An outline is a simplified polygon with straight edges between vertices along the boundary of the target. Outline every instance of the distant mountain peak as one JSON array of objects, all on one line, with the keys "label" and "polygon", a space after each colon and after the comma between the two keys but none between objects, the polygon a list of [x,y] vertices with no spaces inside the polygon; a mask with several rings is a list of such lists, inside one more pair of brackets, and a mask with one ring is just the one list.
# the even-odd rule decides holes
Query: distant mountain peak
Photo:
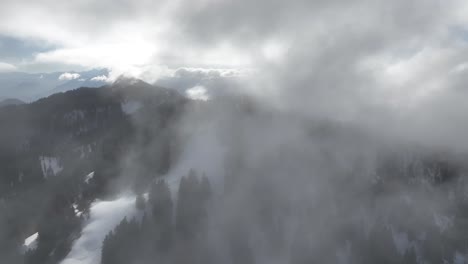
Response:
[{"label": "distant mountain peak", "polygon": [[130,100],[135,99],[142,100],[150,98],[155,98],[155,96],[161,100],[162,98],[166,98],[162,100],[180,100],[183,96],[176,91],[171,89],[150,84],[140,79],[131,77],[124,76],[119,76],[111,85],[107,86],[118,95],[125,100]]},{"label": "distant mountain peak", "polygon": [[121,87],[130,87],[134,86],[145,87],[154,87],[148,83],[147,83],[140,79],[132,77],[121,75],[116,79],[112,85],[112,86]]},{"label": "distant mountain peak", "polygon": [[1,100],[0,103],[0,107],[4,106],[13,105],[20,105],[25,103],[25,102],[15,98],[6,98],[8,99]]}]

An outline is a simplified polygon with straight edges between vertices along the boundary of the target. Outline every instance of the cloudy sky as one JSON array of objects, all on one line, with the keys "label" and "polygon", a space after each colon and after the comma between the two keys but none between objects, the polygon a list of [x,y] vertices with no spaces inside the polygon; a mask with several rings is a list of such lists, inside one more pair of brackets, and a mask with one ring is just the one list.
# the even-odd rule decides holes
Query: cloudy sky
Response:
[{"label": "cloudy sky", "polygon": [[[0,43],[0,69],[5,70],[35,71],[78,70],[88,68],[105,67],[118,72],[134,75],[144,74],[159,75],[169,68],[189,67],[206,68],[234,68],[247,67],[251,61],[245,50],[228,40],[214,36],[204,40],[194,38],[202,37],[205,25],[201,24],[192,28],[190,24],[205,19],[194,12],[192,1],[148,1],[144,0],[132,1],[71,1],[67,2],[50,0],[38,1],[8,1],[1,2]],[[200,1],[195,6],[201,9],[210,6],[216,2]]]},{"label": "cloudy sky", "polygon": [[468,38],[465,1],[457,0],[441,1],[430,0],[390,1],[361,0],[347,1],[259,0],[253,1],[197,0],[154,1],[144,0],[92,1],[88,0],[70,1],[44,0],[3,0],[0,9],[0,64],[2,69],[16,69],[24,71],[49,71],[57,69],[76,69],[102,67],[135,73],[145,71],[157,74],[167,68],[187,67],[228,68],[262,67],[261,63],[297,62],[294,57],[290,62],[287,55],[303,57],[305,52],[312,67],[325,57],[334,64],[341,62],[344,68],[349,61],[362,66],[363,70],[380,70],[400,84],[411,79],[408,75],[425,72],[421,65],[434,64],[432,69],[449,65],[462,70],[464,44]]},{"label": "cloudy sky", "polygon": [[[430,105],[431,110],[443,105],[436,113],[454,118],[464,110],[468,65],[468,2],[461,0],[352,0],[348,1],[328,0],[257,0],[253,1],[227,0],[111,0],[93,1],[89,0],[69,1],[47,0],[2,0],[0,7],[0,71],[19,71],[38,72],[108,68],[113,76],[125,74],[153,82],[182,69],[192,74],[202,75],[209,79],[213,74],[226,76],[251,75],[247,89],[250,93],[266,95],[269,100],[299,108],[314,106],[314,112],[340,111],[349,115],[384,105],[398,109],[411,109],[417,112],[428,111],[420,105]],[[456,109],[446,105],[460,105]]]}]

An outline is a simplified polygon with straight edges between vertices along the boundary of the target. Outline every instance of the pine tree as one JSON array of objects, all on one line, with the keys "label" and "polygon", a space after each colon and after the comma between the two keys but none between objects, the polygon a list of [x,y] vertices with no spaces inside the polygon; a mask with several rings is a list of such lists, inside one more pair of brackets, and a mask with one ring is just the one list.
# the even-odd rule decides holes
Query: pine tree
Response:
[{"label": "pine tree", "polygon": [[149,196],[149,204],[150,204],[153,222],[153,226],[155,231],[155,240],[156,246],[158,250],[167,250],[170,246],[172,241],[173,217],[173,205],[171,197],[171,193],[168,185],[164,180],[160,180],[153,185],[150,191]]},{"label": "pine tree", "polygon": [[163,226],[168,226],[172,221],[172,217],[173,205],[171,197],[171,193],[168,185],[164,180],[160,180],[154,184],[150,190],[149,195],[149,202],[154,220],[159,224]]},{"label": "pine tree", "polygon": [[180,182],[177,202],[176,223],[176,228],[180,236],[187,238],[194,237],[197,233],[201,231],[201,227],[206,217],[206,207],[211,195],[211,188],[208,180],[205,176],[200,182],[195,171],[191,169],[187,177],[183,177]]}]

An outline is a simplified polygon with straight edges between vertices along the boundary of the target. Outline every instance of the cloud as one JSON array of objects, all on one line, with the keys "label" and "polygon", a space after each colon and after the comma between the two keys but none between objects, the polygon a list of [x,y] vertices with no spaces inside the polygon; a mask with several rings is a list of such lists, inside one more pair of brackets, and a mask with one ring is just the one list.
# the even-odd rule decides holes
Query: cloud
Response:
[{"label": "cloud", "polygon": [[17,67],[13,65],[8,63],[0,62],[0,72],[9,72],[16,71],[17,69]]},{"label": "cloud", "polygon": [[[109,81],[122,74],[152,82],[161,81],[188,89],[200,84],[211,94],[212,86],[227,87],[248,93],[281,109],[296,111],[309,116],[333,118],[343,121],[367,122],[369,126],[380,127],[390,119],[408,121],[408,129],[431,113],[444,114],[438,122],[449,124],[450,120],[465,121],[459,113],[465,111],[463,104],[449,103],[452,98],[463,98],[466,94],[464,87],[467,80],[461,73],[468,60],[468,42],[466,36],[468,3],[460,0],[439,1],[435,0],[386,1],[356,0],[344,2],[335,0],[327,1],[280,0],[228,1],[223,0],[171,1],[121,0],[117,5],[107,0],[96,2],[66,2],[54,0],[39,0],[33,4],[25,0],[8,0],[2,2],[0,33],[13,38],[43,43],[52,48],[35,53],[32,59],[19,66],[26,69],[28,65],[68,65],[88,68],[101,67],[110,69]],[[238,78],[242,71],[242,86],[227,81],[228,77]],[[36,21],[41,21],[40,27],[36,26]]]},{"label": "cloud", "polygon": [[207,92],[206,88],[202,86],[196,86],[189,89],[185,92],[188,97],[195,100],[199,100],[206,101],[210,99],[210,97]]},{"label": "cloud", "polygon": [[178,77],[186,78],[186,77],[202,79],[214,79],[222,77],[226,78],[233,77],[247,77],[250,73],[251,69],[246,68],[242,69],[230,68],[198,68],[186,67],[182,67],[175,70],[173,76]]},{"label": "cloud", "polygon": [[169,69],[156,80],[155,84],[159,86],[175,89],[182,93],[187,93],[191,89],[198,86],[201,86],[211,98],[222,96],[228,94],[235,94],[243,91],[241,87],[245,86],[245,83],[249,81],[249,78],[255,71],[249,68],[242,69],[232,68],[206,68],[184,67],[173,70]]},{"label": "cloud", "polygon": [[58,80],[64,81],[65,80],[72,80],[80,78],[80,74],[76,73],[69,73],[68,72],[61,74],[58,78]]},{"label": "cloud", "polygon": [[[346,184],[335,184],[330,176],[345,175],[356,165],[355,159],[374,164],[378,151],[366,140],[349,140],[347,132],[338,137],[326,135],[329,130],[319,131],[317,137],[311,136],[309,124],[317,120],[331,120],[344,127],[358,128],[384,141],[389,138],[400,140],[391,142],[408,142],[468,152],[467,87],[468,43],[466,33],[468,26],[468,4],[461,0],[352,0],[348,1],[328,0],[258,0],[252,1],[204,0],[156,1],[139,0],[103,1],[4,0],[0,12],[0,33],[27,40],[41,41],[57,48],[36,53],[31,60],[24,63],[44,65],[77,65],[85,68],[102,67],[110,69],[110,75],[93,77],[108,81],[114,80],[121,74],[178,88],[193,99],[208,101],[219,90],[233,90],[253,96],[259,106],[268,105],[266,113],[249,109],[249,103],[232,105],[226,100],[210,108],[189,114],[201,116],[202,122],[191,116],[183,116],[188,120],[186,130],[192,133],[198,125],[198,133],[180,158],[187,166],[176,164],[173,173],[179,176],[191,167],[208,170],[208,176],[229,174],[229,169],[224,167],[225,148],[234,155],[233,168],[244,165],[246,176],[239,187],[234,205],[222,213],[237,212],[260,194],[269,192],[256,192],[251,200],[242,196],[254,185],[255,174],[266,175],[277,184],[279,193],[308,208],[316,206],[324,214],[325,220],[348,219],[357,212],[345,213],[344,217],[333,217],[335,194],[344,194],[341,211],[346,212],[348,208],[358,208],[369,199],[356,199],[355,195],[367,187],[374,172],[346,179]],[[83,238],[75,243],[70,256],[79,260],[90,238],[93,249],[101,242],[91,235],[109,225],[109,221],[92,218],[83,233]],[[319,226],[310,232],[334,229],[334,225]],[[245,214],[225,218],[235,220],[250,213],[244,209]],[[254,224],[251,234],[262,229]],[[65,78],[76,79],[72,72]],[[377,209],[388,208],[384,202]]]},{"label": "cloud", "polygon": [[101,76],[98,76],[91,78],[91,82],[92,81],[107,82],[108,81],[108,77],[104,75],[99,75]]}]

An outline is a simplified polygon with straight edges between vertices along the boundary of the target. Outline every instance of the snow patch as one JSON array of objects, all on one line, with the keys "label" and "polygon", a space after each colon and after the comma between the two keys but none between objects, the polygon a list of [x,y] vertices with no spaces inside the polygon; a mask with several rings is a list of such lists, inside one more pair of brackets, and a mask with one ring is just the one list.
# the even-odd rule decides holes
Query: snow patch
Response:
[{"label": "snow patch", "polygon": [[94,173],[95,175],[94,171],[92,172],[87,175],[86,176],[84,182],[85,180],[85,183],[89,184],[89,181],[94,178]]},{"label": "snow patch", "polygon": [[75,215],[79,217],[81,216],[83,212],[78,210],[78,206],[75,202],[72,206],[73,206]]},{"label": "snow patch", "polygon": [[80,237],[73,243],[72,248],[68,255],[60,264],[100,264],[102,242],[107,234],[117,226],[124,217],[130,219],[138,214],[135,205],[135,195],[130,195],[110,201],[97,201],[93,202],[90,208],[90,216],[85,224]]},{"label": "snow patch", "polygon": [[31,250],[36,248],[37,244],[38,232],[35,233],[28,237],[24,240],[24,246],[27,250]]},{"label": "snow patch", "polygon": [[122,102],[121,105],[122,111],[126,114],[132,114],[136,112],[140,109],[142,108],[142,103],[138,101],[133,100],[129,100],[129,101]]},{"label": "snow patch", "polygon": [[44,176],[46,178],[49,176],[54,176],[61,172],[63,169],[60,165],[58,158],[56,157],[40,156],[39,159],[41,164],[41,168]]}]

